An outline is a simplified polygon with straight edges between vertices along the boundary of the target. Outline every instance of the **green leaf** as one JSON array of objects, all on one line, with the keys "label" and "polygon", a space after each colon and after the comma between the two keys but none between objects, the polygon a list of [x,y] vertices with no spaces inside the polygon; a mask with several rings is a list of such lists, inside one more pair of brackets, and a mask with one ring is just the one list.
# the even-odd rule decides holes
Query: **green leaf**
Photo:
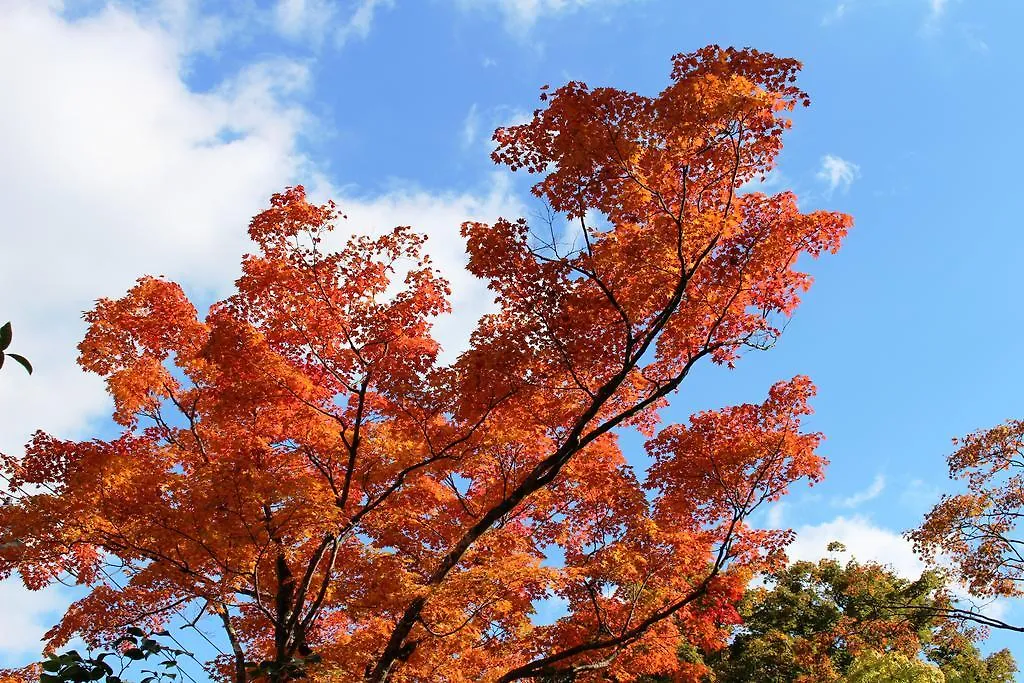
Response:
[{"label": "green leaf", "polygon": [[23,366],[31,376],[33,368],[27,359],[23,356],[19,354],[11,353],[6,354],[14,360]]},{"label": "green leaf", "polygon": [[41,673],[40,678],[41,683],[60,683],[63,681],[62,677],[55,675],[47,673]]},{"label": "green leaf", "polygon": [[0,350],[4,350],[7,349],[11,342],[12,338],[12,326],[10,322],[6,322],[0,329]]},{"label": "green leaf", "polygon": [[80,664],[76,663],[66,668],[62,673],[61,677],[65,680],[82,681],[87,680],[90,672]]},{"label": "green leaf", "polygon": [[126,629],[126,632],[137,637],[142,638],[146,637],[146,632],[140,628],[135,626],[131,626]]},{"label": "green leaf", "polygon": [[127,658],[134,660],[141,660],[146,658],[146,654],[141,649],[137,648],[130,648],[124,653]]}]

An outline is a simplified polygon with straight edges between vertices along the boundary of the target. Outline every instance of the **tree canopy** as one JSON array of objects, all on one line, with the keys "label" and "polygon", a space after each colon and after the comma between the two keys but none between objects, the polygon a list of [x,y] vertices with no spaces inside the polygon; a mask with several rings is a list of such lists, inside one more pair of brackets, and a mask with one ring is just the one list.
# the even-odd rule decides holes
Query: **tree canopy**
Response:
[{"label": "tree canopy", "polygon": [[993,428],[976,432],[953,442],[958,447],[948,458],[950,476],[966,484],[966,491],[944,495],[928,514],[920,527],[908,534],[919,551],[934,562],[942,555],[953,560],[957,578],[969,586],[972,594],[983,596],[1019,596],[1024,594],[1021,584],[1024,579],[1024,560],[1021,555],[1024,545],[1016,532],[1024,505],[1024,421],[1012,420]]},{"label": "tree canopy", "polygon": [[[78,635],[91,642],[113,641],[127,624],[155,630],[188,605],[220,624],[230,650],[210,665],[216,677],[241,683],[254,671],[273,682],[292,678],[297,660],[318,680],[461,681],[616,677],[619,681],[671,670],[680,680],[698,680],[705,670],[680,661],[670,643],[684,641],[709,652],[726,643],[747,583],[758,572],[779,569],[791,531],[755,529],[746,522],[758,505],[785,494],[792,482],[821,478],[820,435],[800,427],[815,387],[800,375],[773,385],[763,402],[700,412],[681,424],[662,423],[661,412],[698,362],[734,365],[745,351],[771,348],[811,282],[800,257],[836,252],[852,220],[842,213],[801,210],[793,193],[739,193],[740,186],[771,171],[793,108],[808,98],[794,83],[799,63],[757,51],[710,47],[673,57],[668,87],[654,97],[576,82],[542,93],[543,106],[528,123],[497,130],[494,161],[539,176],[533,192],[566,220],[567,241],[516,218],[462,225],[471,273],[488,281],[499,310],[479,320],[467,350],[449,365],[439,363],[430,320],[448,310],[449,288],[411,227],[343,240],[331,232],[340,218],[334,204],[313,204],[300,186],[278,193],[248,227],[256,250],[244,257],[235,292],[200,315],[177,283],[145,276],[122,299],[101,299],[89,314],[79,364],[106,379],[120,436],[76,442],[37,432],[22,457],[4,456],[0,469],[15,487],[0,507],[0,577],[17,572],[29,588],[39,589],[69,574],[89,590],[46,635],[51,649]],[[621,449],[616,430],[626,426],[644,433],[651,466],[640,477]],[[567,601],[566,615],[545,626],[531,620],[537,600],[556,595]]]},{"label": "tree canopy", "polygon": [[901,577],[891,569],[878,563],[828,558],[815,562],[798,561],[765,577],[762,584],[750,587],[740,606],[742,625],[736,626],[728,647],[703,654],[703,661],[711,668],[718,683],[766,682],[883,681],[924,681],[1012,683],[1017,664],[1006,649],[983,658],[974,642],[982,634],[945,611],[951,603],[943,575],[928,570],[915,580]]}]

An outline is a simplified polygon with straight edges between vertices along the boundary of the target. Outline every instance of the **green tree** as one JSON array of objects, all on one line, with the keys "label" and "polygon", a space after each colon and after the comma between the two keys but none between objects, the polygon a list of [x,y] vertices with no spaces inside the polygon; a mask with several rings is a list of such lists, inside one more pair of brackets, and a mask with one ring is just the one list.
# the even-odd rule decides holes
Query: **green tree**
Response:
[{"label": "green tree", "polygon": [[[906,580],[884,565],[828,558],[817,562],[797,562],[765,578],[763,584],[749,589],[741,605],[742,625],[736,627],[726,649],[701,654],[702,661],[710,670],[709,680],[724,683],[753,681],[788,682],[901,680],[914,681],[942,680],[959,683],[1012,683],[1016,664],[1006,649],[984,658],[974,643],[981,633],[942,612],[949,604],[942,577],[936,572],[925,572],[916,580]],[[899,671],[903,661],[908,672],[916,671],[911,663],[928,662],[945,677],[936,679],[926,668],[904,678],[871,677],[882,671]]]},{"label": "green tree", "polygon": [[1009,650],[1004,649],[991,654],[986,657],[982,657],[976,646],[964,632],[948,629],[945,637],[932,644],[928,651],[928,659],[938,665],[945,675],[945,683],[1013,683],[1016,679],[1014,674],[1018,669],[1015,661]]}]

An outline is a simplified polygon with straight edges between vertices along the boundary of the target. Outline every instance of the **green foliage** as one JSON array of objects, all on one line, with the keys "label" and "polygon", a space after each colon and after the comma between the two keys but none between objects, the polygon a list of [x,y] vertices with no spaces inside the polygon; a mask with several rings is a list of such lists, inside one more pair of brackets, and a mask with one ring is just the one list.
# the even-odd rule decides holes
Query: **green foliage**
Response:
[{"label": "green foliage", "polygon": [[964,638],[953,646],[948,643],[942,642],[928,648],[928,659],[937,664],[944,673],[946,683],[1014,683],[1016,679],[1015,674],[1018,669],[1015,660],[1008,649],[997,651],[983,658],[974,644]]},{"label": "green foliage", "polygon": [[946,679],[943,673],[936,666],[898,652],[867,652],[854,660],[845,678],[845,683],[945,683]]},{"label": "green foliage", "polygon": [[7,322],[2,326],[0,326],[0,368],[2,368],[7,357],[18,363],[31,375],[33,369],[29,361],[23,356],[19,354],[6,351],[12,342],[13,332],[11,323]]},{"label": "green foliage", "polygon": [[128,683],[124,676],[135,663],[140,662],[141,683],[165,683],[176,682],[178,665],[177,658],[189,654],[184,650],[168,647],[158,642],[155,637],[168,635],[166,630],[150,634],[136,627],[129,627],[125,634],[112,643],[110,651],[83,656],[76,650],[52,654],[41,663],[40,683],[84,683],[94,681],[106,683]]},{"label": "green foliage", "polygon": [[[973,642],[976,632],[966,630],[937,611],[948,604],[940,574],[927,571],[916,580],[906,580],[878,563],[841,562],[827,558],[816,563],[797,562],[765,578],[763,585],[749,589],[740,608],[744,620],[725,649],[704,654],[704,662],[712,670],[715,683],[818,681],[945,681],[953,683],[1012,683],[1017,664],[1006,650],[984,659]],[[889,672],[890,679],[878,672]]]}]

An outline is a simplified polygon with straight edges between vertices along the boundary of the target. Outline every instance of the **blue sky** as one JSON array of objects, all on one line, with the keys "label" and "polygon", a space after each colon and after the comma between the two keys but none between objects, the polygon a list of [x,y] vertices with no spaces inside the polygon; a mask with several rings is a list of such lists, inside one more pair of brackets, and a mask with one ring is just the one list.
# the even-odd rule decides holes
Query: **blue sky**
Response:
[{"label": "blue sky", "polygon": [[[658,0],[348,0],[55,2],[4,0],[0,4],[0,150],[0,200],[5,208],[0,268],[0,311],[15,322],[17,344],[39,367],[32,380],[8,372],[0,388],[0,449],[15,450],[37,426],[71,438],[110,432],[101,383],[78,372],[73,363],[83,310],[98,296],[117,296],[143,273],[167,274],[206,302],[228,290],[244,247],[244,226],[271,193],[296,182],[338,200],[353,231],[408,223],[430,234],[436,260],[454,275],[456,315],[438,325],[452,354],[489,298],[461,267],[460,222],[530,214],[539,207],[526,191],[530,179],[499,172],[488,159],[491,129],[521,119],[537,106],[538,87],[571,79],[653,93],[666,84],[670,55],[712,43],[753,47],[800,59],[812,107],[798,113],[770,190],[793,188],[806,208],[827,207],[853,213],[857,224],[840,255],[810,265],[817,282],[774,351],[745,358],[735,371],[703,367],[668,416],[678,420],[695,410],[762,398],[774,380],[809,374],[820,388],[811,426],[824,432],[831,465],[824,484],[794,493],[762,519],[798,529],[794,555],[817,558],[831,539],[843,540],[859,558],[885,560],[909,574],[920,568],[898,533],[912,526],[947,485],[944,461],[952,437],[1024,414],[1021,308],[1016,280],[1024,245],[1014,202],[1022,143],[1013,121],[1024,102],[1018,83],[1023,62],[1012,45],[1024,20],[1024,3],[944,0],[805,0],[780,3]],[[29,595],[10,582],[0,584],[0,598],[17,608],[0,615],[0,665],[29,661],[41,632],[68,598],[62,590]],[[1000,605],[1007,618],[1024,622],[1024,608]]]}]

